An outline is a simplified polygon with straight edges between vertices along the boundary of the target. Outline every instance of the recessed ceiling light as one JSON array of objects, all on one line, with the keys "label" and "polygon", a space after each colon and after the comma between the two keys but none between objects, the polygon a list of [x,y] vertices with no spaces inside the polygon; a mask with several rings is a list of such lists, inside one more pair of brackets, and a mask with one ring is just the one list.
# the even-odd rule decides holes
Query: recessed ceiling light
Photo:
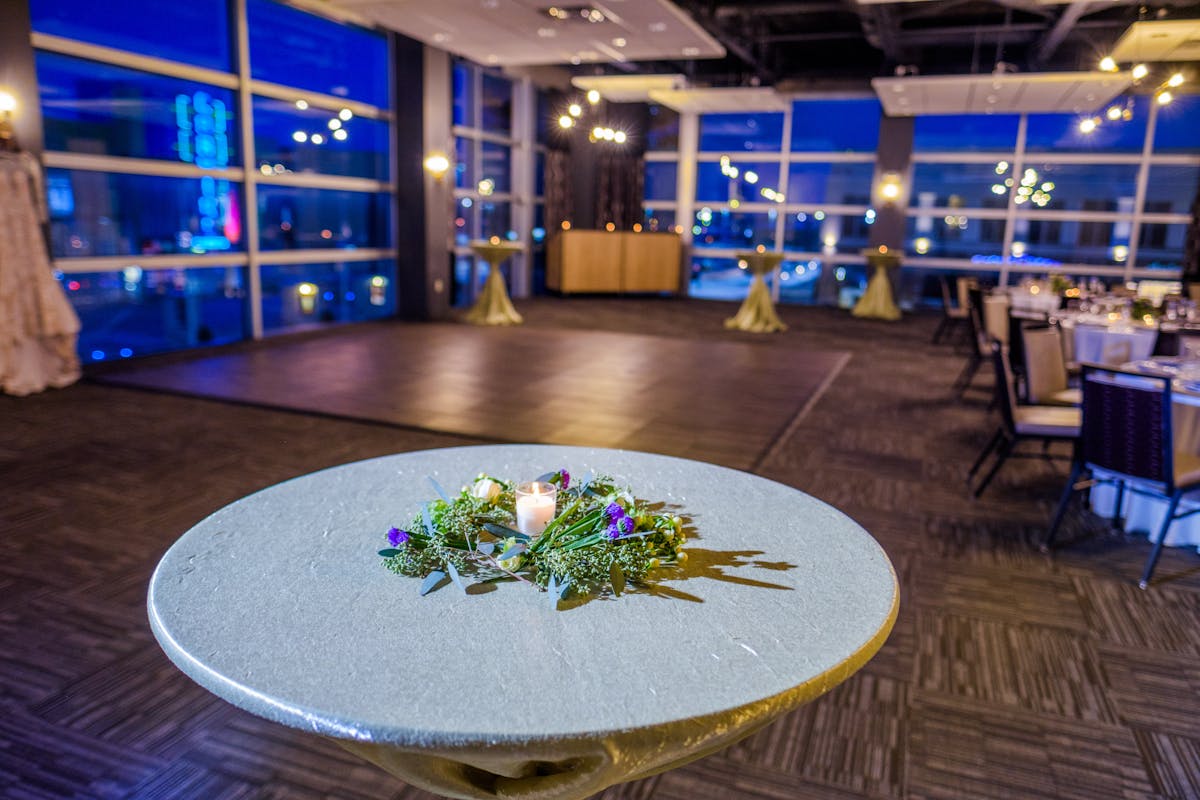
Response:
[{"label": "recessed ceiling light", "polygon": [[993,104],[997,102],[997,97],[994,95],[988,95],[986,98],[987,103]]},{"label": "recessed ceiling light", "polygon": [[906,90],[903,85],[897,84],[893,84],[893,91],[897,93],[901,93]]},{"label": "recessed ceiling light", "polygon": [[627,43],[626,39],[622,37],[617,37],[612,40],[612,44],[617,47],[625,47]]},{"label": "recessed ceiling light", "polygon": [[665,31],[667,27],[666,23],[662,22],[654,22],[649,24],[648,28],[650,32],[659,33]]},{"label": "recessed ceiling light", "polygon": [[447,34],[439,32],[434,34],[433,38],[434,42],[439,43],[443,43],[448,41],[449,37]]},{"label": "recessed ceiling light", "polygon": [[578,65],[582,62],[579,56],[575,55],[570,58],[570,63],[573,65]]},{"label": "recessed ceiling light", "polygon": [[696,56],[700,54],[700,50],[698,47],[691,46],[682,48],[682,54],[687,57],[692,57]]},{"label": "recessed ceiling light", "polygon": [[555,37],[557,33],[553,28],[542,27],[537,30],[538,36],[542,38],[551,38]]},{"label": "recessed ceiling light", "polygon": [[488,63],[493,64],[498,63],[499,59],[497,55],[493,54],[488,54],[487,59]]}]

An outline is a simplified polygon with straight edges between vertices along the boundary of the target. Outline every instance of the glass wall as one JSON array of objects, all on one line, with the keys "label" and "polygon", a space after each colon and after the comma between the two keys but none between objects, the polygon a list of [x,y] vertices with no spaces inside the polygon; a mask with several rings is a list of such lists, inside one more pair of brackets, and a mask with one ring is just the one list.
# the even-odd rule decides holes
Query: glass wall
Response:
[{"label": "glass wall", "polygon": [[[101,5],[70,0],[33,0],[31,7],[44,128],[51,241],[56,270],[83,321],[79,350],[85,362],[212,344],[318,324],[374,318],[396,309],[390,149],[391,123],[387,37],[340,23],[269,0],[248,0],[245,19],[231,13],[232,4],[203,0],[182,5],[130,0]],[[239,73],[231,44],[245,27],[250,58]],[[94,61],[85,45],[109,47]]]}]

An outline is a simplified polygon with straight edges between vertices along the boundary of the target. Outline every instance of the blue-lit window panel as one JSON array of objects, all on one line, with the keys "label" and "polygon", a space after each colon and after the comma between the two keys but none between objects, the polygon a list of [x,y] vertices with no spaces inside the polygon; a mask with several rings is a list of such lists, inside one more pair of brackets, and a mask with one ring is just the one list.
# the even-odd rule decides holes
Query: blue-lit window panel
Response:
[{"label": "blue-lit window panel", "polygon": [[453,89],[453,124],[458,126],[475,127],[475,85],[473,77],[474,69],[468,65],[461,62],[456,62],[453,67],[452,75]]},{"label": "blue-lit window panel", "polygon": [[337,22],[269,0],[248,0],[247,8],[250,42],[250,58],[252,78],[357,101],[383,108],[390,107],[387,39],[381,34]]},{"label": "blue-lit window panel", "polygon": [[552,130],[559,129],[557,117],[554,113],[554,99],[549,92],[539,89],[536,93],[536,107],[535,130],[536,142],[541,145],[548,144]]},{"label": "blue-lit window panel", "polygon": [[1200,153],[1200,95],[1178,96],[1170,105],[1158,107],[1153,147],[1156,154],[1182,153]]},{"label": "blue-lit window panel", "polygon": [[658,162],[650,161],[645,163],[644,184],[644,200],[675,200],[678,169],[676,162]]},{"label": "blue-lit window panel", "polygon": [[229,343],[246,338],[248,334],[246,306],[247,290],[246,269],[239,267],[191,269],[145,270],[133,265],[119,271],[63,274],[60,281],[82,324],[77,347],[84,362],[110,361],[168,351]]},{"label": "blue-lit window panel", "polygon": [[472,240],[480,238],[476,229],[477,221],[476,205],[479,201],[471,197],[461,197],[456,201],[454,222],[455,230],[454,236],[456,245],[461,246],[467,246]]},{"label": "blue-lit window panel", "polygon": [[337,112],[310,107],[301,111],[291,102],[262,97],[254,97],[255,150],[259,168],[264,172],[269,168],[275,171],[318,173],[388,180],[389,127],[386,122],[359,117],[343,121]]},{"label": "blue-lit window panel", "polygon": [[531,239],[535,250],[539,249],[540,245],[544,244],[547,238],[548,231],[545,225],[545,207],[543,203],[534,203],[533,228],[531,232]]},{"label": "blue-lit window panel", "polygon": [[355,247],[389,247],[391,242],[389,218],[392,197],[385,193],[370,193],[259,184],[258,199],[260,230],[260,248],[265,251],[314,248]]},{"label": "blue-lit window panel", "polygon": [[1143,223],[1140,230],[1137,263],[1138,268],[1171,269],[1182,269],[1187,232],[1187,225],[1183,223],[1173,224],[1151,223]]},{"label": "blue-lit window panel", "polygon": [[1200,166],[1192,165],[1153,165],[1149,169],[1144,208],[1147,213],[1174,213],[1185,214],[1190,213],[1192,204],[1200,186]]},{"label": "blue-lit window panel", "polygon": [[1011,255],[1014,262],[1032,269],[1045,268],[1064,263],[1074,263],[1110,266],[1122,266],[1127,262],[1132,223],[1050,219],[1033,219],[1017,218],[1014,227]]},{"label": "blue-lit window panel", "polygon": [[738,259],[711,257],[700,254],[693,258],[688,291],[690,296],[707,299],[728,300],[741,300],[746,296],[751,278],[750,271],[739,267]]},{"label": "blue-lit window panel", "polygon": [[452,298],[452,305],[459,307],[467,305],[472,299],[470,280],[472,265],[475,259],[474,255],[460,255],[455,257],[454,264]]},{"label": "blue-lit window panel", "polygon": [[818,258],[800,260],[786,259],[782,262],[779,276],[780,298],[781,303],[813,305],[821,302],[822,276],[831,268]]},{"label": "blue-lit window panel", "polygon": [[777,152],[781,150],[784,115],[780,113],[728,113],[724,114],[706,114],[701,116],[699,148],[701,152]]},{"label": "blue-lit window panel", "polygon": [[244,235],[239,184],[213,177],[195,178],[173,178],[115,174],[78,170],[49,169],[46,174],[52,250],[55,257],[97,256],[175,253],[209,253],[244,250]]},{"label": "blue-lit window panel", "polygon": [[511,210],[511,204],[507,202],[493,202],[485,198],[478,201],[480,205],[480,221],[482,238],[489,239],[494,236],[507,240],[515,240],[519,238],[519,233],[512,227]]},{"label": "blue-lit window panel", "polygon": [[[479,181],[491,181],[491,191],[502,193],[511,192],[511,150],[509,146],[488,142],[482,142],[482,160]],[[486,193],[485,187],[477,187],[481,193]]]},{"label": "blue-lit window panel", "polygon": [[648,126],[646,134],[647,149],[653,151],[674,151],[678,150],[679,126],[679,113],[671,108],[656,104],[650,104],[648,111]]},{"label": "blue-lit window panel", "polygon": [[[734,200],[741,202],[772,202],[774,193],[782,189],[779,183],[779,163],[750,163],[733,160],[724,172],[720,162],[701,162],[697,164],[696,191],[696,201],[724,203]],[[764,189],[773,196],[767,197],[763,196]]]},{"label": "blue-lit window panel", "polygon": [[535,169],[534,178],[534,193],[535,197],[543,197],[545,193],[545,166],[546,154],[541,151],[536,151],[534,158],[534,165]]},{"label": "blue-lit window panel", "polygon": [[263,327],[265,332],[272,333],[308,328],[319,325],[363,321],[388,317],[395,314],[396,306],[395,262],[389,260],[287,265],[263,265],[260,270]]},{"label": "blue-lit window panel", "polygon": [[[1018,195],[1018,213],[1036,210],[1040,207],[1051,209],[1132,213],[1135,196],[1138,166],[1134,164],[1111,164],[1097,165],[1057,164],[1041,162],[1026,162],[1022,175],[1014,176],[1018,193],[1024,181],[1032,192],[1029,200],[1022,201]],[[1037,205],[1037,190],[1050,194],[1044,206]]]},{"label": "blue-lit window panel", "polygon": [[789,168],[786,198],[788,203],[823,203],[853,205],[869,205],[871,201],[871,191],[874,169],[874,165],[870,163],[793,163]]},{"label": "blue-lit window panel", "polygon": [[[910,203],[911,207],[998,208],[1007,208],[1009,195],[1015,187],[1020,187],[1023,175],[1014,176],[1012,165],[1009,160],[1001,160],[994,164],[962,163],[916,163],[913,167]],[[1034,188],[1040,188],[1040,183],[1036,183]]]},{"label": "blue-lit window panel", "polygon": [[965,259],[986,261],[999,258],[1003,251],[1005,220],[980,219],[966,213],[923,215],[908,218],[906,227],[905,252],[911,256]]},{"label": "blue-lit window panel", "polygon": [[240,164],[234,96],[229,90],[41,51],[37,55],[37,69],[44,130],[45,149],[175,161],[213,168]]},{"label": "blue-lit window panel", "polygon": [[[1100,109],[1095,116],[1101,119],[1100,124],[1088,134],[1080,130],[1080,121],[1087,115],[1073,114],[1032,114],[1028,116],[1026,139],[1026,152],[1031,153],[1048,153],[1052,152],[1141,153],[1143,149],[1149,108],[1145,96],[1134,99],[1131,110],[1131,119],[1113,122],[1106,118],[1104,109]],[[1118,103],[1123,109],[1124,103]]]},{"label": "blue-lit window panel", "polygon": [[455,141],[455,188],[476,188],[475,152],[473,140],[461,137],[457,137]]},{"label": "blue-lit window panel", "polygon": [[877,98],[856,98],[824,100],[799,100],[794,102],[791,135],[791,152],[873,152],[877,149],[881,108]]},{"label": "blue-lit window panel", "polygon": [[644,209],[642,224],[645,230],[652,232],[673,232],[676,222],[676,215],[674,210],[666,209]]},{"label": "blue-lit window panel", "polygon": [[1007,152],[1013,151],[1016,147],[1019,115],[948,115],[944,116],[923,116],[914,118],[914,152],[957,152],[961,151],[984,152],[990,151]]},{"label": "blue-lit window panel", "polygon": [[770,249],[774,247],[774,235],[777,212],[756,213],[736,212],[725,210],[709,211],[702,209],[696,213],[693,223],[693,244],[695,248],[723,248],[754,249],[760,244]]},{"label": "blue-lit window panel", "polygon": [[230,6],[225,0],[197,0],[185,3],[157,2],[150,0],[116,0],[100,3],[89,0],[30,0],[33,31],[227,72],[232,67],[231,26],[228,14]]},{"label": "blue-lit window panel", "polygon": [[512,83],[507,79],[485,72],[482,77],[481,129],[488,133],[508,135],[512,132]]},{"label": "blue-lit window panel", "polygon": [[785,237],[784,246],[787,250],[826,254],[845,253],[857,254],[867,247],[874,217],[870,211],[859,214],[840,215],[819,211],[789,213],[785,220]]}]

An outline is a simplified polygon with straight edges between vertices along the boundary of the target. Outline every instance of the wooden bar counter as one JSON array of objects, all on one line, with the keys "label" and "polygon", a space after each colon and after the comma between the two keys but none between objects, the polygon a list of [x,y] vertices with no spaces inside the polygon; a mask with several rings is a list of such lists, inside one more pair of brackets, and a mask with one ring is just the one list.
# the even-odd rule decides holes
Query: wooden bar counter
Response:
[{"label": "wooden bar counter", "polygon": [[548,244],[547,286],[562,293],[680,292],[681,240],[676,233],[626,232],[611,232],[595,230],[568,230],[555,233]]}]

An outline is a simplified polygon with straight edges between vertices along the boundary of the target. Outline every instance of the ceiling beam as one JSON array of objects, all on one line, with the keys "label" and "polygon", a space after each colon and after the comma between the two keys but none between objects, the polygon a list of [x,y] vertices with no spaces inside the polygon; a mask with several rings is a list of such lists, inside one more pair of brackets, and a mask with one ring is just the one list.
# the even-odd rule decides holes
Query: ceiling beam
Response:
[{"label": "ceiling beam", "polygon": [[713,16],[718,19],[743,16],[821,14],[846,11],[845,4],[839,1],[824,2],[764,3],[755,3],[718,5],[713,12]]},{"label": "ceiling beam", "polygon": [[1041,66],[1047,63],[1059,46],[1065,39],[1079,20],[1097,5],[1089,0],[1076,0],[1064,8],[1053,26],[1038,43],[1033,59],[1035,65]]},{"label": "ceiling beam", "polygon": [[775,74],[750,48],[745,42],[727,31],[707,8],[697,8],[698,3],[689,3],[686,9],[696,22],[731,53],[746,64],[755,74],[763,85],[772,85],[775,81]]},{"label": "ceiling beam", "polygon": [[897,40],[898,24],[895,15],[889,6],[872,4],[862,5],[853,0],[846,0],[858,17],[863,34],[870,45],[883,52],[885,58],[894,63],[901,62],[901,51]]}]

